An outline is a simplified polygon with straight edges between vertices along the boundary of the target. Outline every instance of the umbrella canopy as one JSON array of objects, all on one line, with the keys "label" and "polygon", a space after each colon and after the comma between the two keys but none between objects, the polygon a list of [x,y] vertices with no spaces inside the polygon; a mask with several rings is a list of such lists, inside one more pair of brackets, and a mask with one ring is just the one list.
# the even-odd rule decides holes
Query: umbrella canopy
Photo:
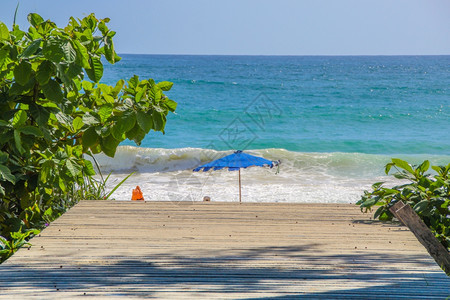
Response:
[{"label": "umbrella canopy", "polygon": [[262,167],[266,166],[271,168],[278,163],[259,157],[244,153],[240,150],[239,150],[234,152],[234,153],[224,157],[198,167],[193,170],[194,172],[203,171],[205,172],[211,170],[220,170],[226,168],[231,171],[239,170],[239,199],[241,203],[241,184],[240,169],[249,167],[254,166],[258,166]]},{"label": "umbrella canopy", "polygon": [[224,157],[203,165],[196,168],[193,171],[197,172],[202,170],[206,172],[211,169],[215,170],[219,170],[224,168],[228,168],[228,170],[233,171],[239,170],[242,168],[246,168],[252,166],[265,166],[272,167],[276,164],[274,162],[263,158],[251,155],[244,153],[240,150],[234,152],[234,153]]}]

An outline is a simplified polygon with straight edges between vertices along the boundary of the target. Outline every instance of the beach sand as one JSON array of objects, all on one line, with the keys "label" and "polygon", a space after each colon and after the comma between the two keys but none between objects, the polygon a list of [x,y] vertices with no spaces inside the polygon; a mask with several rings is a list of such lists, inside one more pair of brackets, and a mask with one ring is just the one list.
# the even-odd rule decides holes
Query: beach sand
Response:
[{"label": "beach sand", "polygon": [[373,221],[370,214],[362,214],[357,206],[344,204],[242,203],[184,202],[82,201],[43,231],[41,235],[32,239],[33,248],[22,249],[0,267],[0,298],[22,297],[51,299],[83,296],[102,297],[151,297],[168,299],[179,298],[199,299],[224,298],[298,297],[335,299],[352,297],[364,299],[385,295],[415,299],[430,297],[445,298],[450,290],[450,281],[411,233],[404,227],[395,224]]}]

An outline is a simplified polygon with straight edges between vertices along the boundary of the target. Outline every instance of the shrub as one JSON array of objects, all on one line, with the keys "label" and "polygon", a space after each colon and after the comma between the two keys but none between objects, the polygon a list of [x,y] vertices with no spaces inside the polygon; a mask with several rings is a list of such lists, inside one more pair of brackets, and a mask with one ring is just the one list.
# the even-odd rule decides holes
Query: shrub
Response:
[{"label": "shrub", "polygon": [[107,27],[108,19],[98,19],[92,14],[80,20],[71,17],[66,28],[59,28],[49,20],[44,21],[40,15],[32,13],[28,15],[29,29],[25,33],[15,24],[11,31],[0,21],[0,234],[7,240],[13,238],[12,232],[26,232],[31,228],[42,228],[43,224],[53,219],[86,195],[93,185],[94,166],[85,156],[103,152],[112,158],[119,143],[126,139],[135,141],[138,146],[150,130],[164,132],[167,114],[175,110],[177,104],[163,94],[173,86],[170,82],[155,83],[153,79],[141,80],[136,75],[127,81],[121,80],[112,86],[99,83],[103,74],[103,58],[112,65],[120,60],[114,49],[113,37],[116,33]]},{"label": "shrub", "polygon": [[449,248],[450,244],[450,213],[449,209],[450,199],[450,163],[446,166],[433,166],[431,167],[437,174],[433,176],[426,173],[430,167],[428,159],[418,166],[413,166],[406,162],[400,159],[393,158],[391,163],[387,164],[385,170],[388,175],[392,167],[398,171],[392,175],[398,179],[403,180],[403,184],[390,188],[384,187],[382,182],[375,183],[372,187],[372,192],[365,191],[361,199],[357,204],[360,205],[362,211],[366,212],[370,210],[375,206],[379,206],[373,217],[383,220],[391,220],[394,216],[389,210],[390,207],[400,200],[412,206],[416,212],[445,247]]}]

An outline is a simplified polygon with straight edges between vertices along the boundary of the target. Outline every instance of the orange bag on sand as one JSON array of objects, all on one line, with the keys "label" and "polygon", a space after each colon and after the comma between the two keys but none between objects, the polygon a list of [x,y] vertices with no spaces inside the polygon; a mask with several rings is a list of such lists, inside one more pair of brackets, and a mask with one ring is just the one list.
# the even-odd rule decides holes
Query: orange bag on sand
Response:
[{"label": "orange bag on sand", "polygon": [[144,200],[143,194],[139,186],[136,186],[136,188],[132,190],[132,196],[131,200]]}]

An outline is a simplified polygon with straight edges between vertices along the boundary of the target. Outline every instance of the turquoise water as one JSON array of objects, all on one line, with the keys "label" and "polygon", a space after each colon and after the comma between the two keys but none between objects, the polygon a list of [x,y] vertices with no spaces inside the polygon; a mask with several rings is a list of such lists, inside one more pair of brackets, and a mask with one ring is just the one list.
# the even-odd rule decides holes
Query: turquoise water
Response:
[{"label": "turquoise water", "polygon": [[133,147],[133,142],[124,142],[113,160],[100,155],[98,159],[105,172],[114,171],[111,188],[127,173],[136,172],[113,196],[117,199],[130,199],[132,188],[139,184],[147,200],[198,201],[206,194],[216,201],[237,201],[236,172],[217,171],[212,174],[193,174],[192,169],[201,164],[230,153],[232,149],[239,149],[273,160],[281,160],[280,174],[259,167],[242,171],[244,200],[248,202],[312,202],[355,203],[373,182],[384,181],[391,186],[398,182],[384,174],[384,166],[393,157],[403,158],[416,165],[427,158],[434,164],[447,165],[450,161],[450,56],[346,56],[342,57],[216,56],[131,55],[122,55],[123,60],[113,66],[105,65],[104,82],[111,84],[122,78],[129,78],[136,73],[142,79],[153,78],[157,81],[171,80],[175,84],[167,96],[178,102],[177,114],[169,115],[165,135],[153,132],[146,137],[140,147]]},{"label": "turquoise water", "polygon": [[[153,78],[158,81],[168,80],[174,82],[174,88],[167,94],[179,103],[176,115],[170,115],[165,136],[153,133],[144,140],[142,147],[175,148],[193,147],[223,150],[242,147],[249,149],[280,148],[300,152],[352,152],[382,154],[450,154],[450,56],[346,56],[342,57],[248,56],[177,56],[155,55],[122,55],[123,60],[113,66],[105,68],[104,81],[110,83],[137,74],[142,78]],[[240,140],[245,142],[233,140],[230,133]]]}]

